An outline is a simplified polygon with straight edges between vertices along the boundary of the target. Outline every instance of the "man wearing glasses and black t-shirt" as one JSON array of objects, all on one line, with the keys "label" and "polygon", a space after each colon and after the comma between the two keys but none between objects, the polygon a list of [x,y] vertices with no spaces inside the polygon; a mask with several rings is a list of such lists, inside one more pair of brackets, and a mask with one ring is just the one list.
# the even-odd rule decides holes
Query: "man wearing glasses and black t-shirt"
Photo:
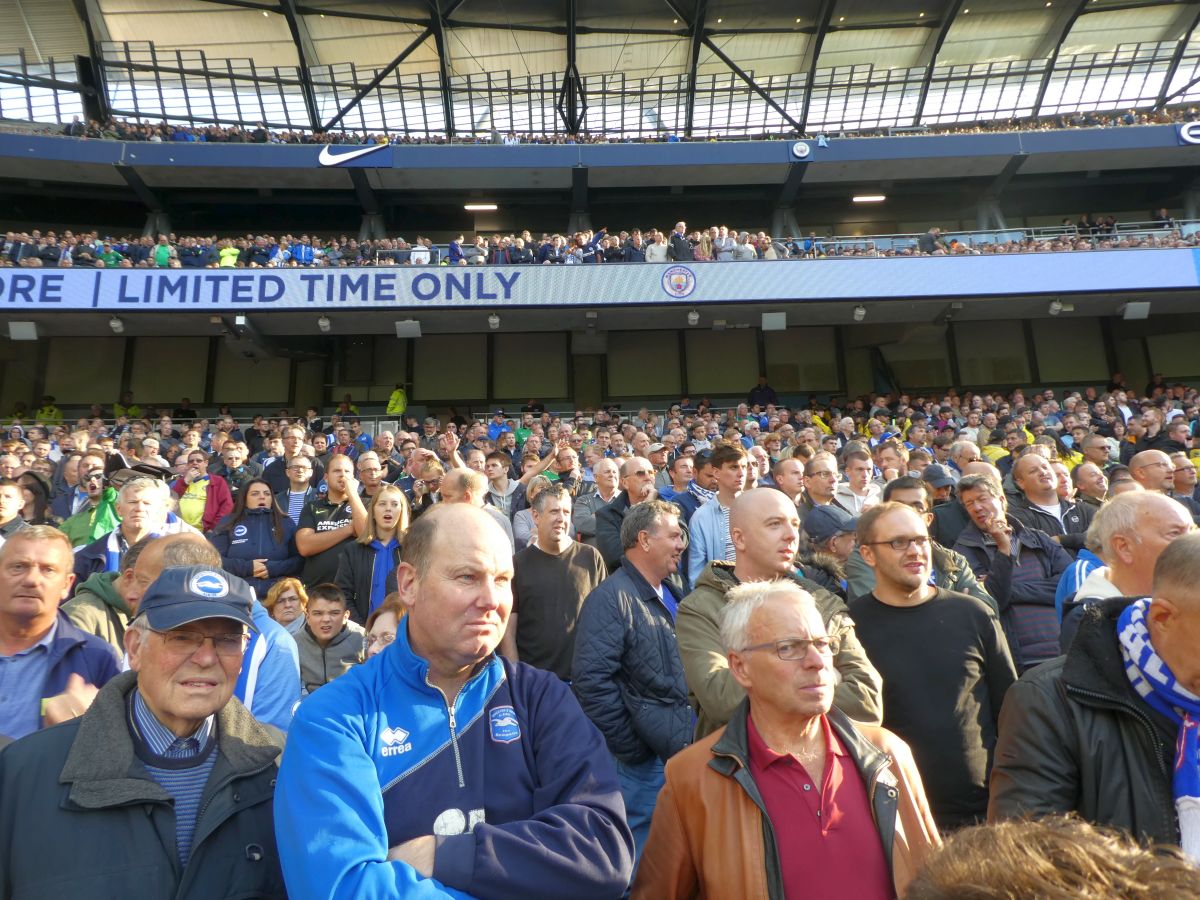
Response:
[{"label": "man wearing glasses and black t-shirt", "polygon": [[923,777],[930,805],[940,830],[952,830],[974,824],[987,816],[988,781],[997,734],[997,722],[1005,693],[1017,676],[997,614],[975,597],[938,588],[932,582],[931,544],[924,518],[911,508],[893,501],[869,508],[860,518],[858,532],[862,559],[876,572],[874,591],[848,604],[859,639],[883,680],[883,725],[909,743]]}]

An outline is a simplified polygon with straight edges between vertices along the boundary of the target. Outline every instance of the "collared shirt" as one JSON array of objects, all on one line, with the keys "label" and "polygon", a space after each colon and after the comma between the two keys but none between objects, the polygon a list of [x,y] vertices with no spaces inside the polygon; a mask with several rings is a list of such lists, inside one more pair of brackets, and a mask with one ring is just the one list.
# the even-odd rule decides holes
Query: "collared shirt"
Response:
[{"label": "collared shirt", "polygon": [[58,618],[43,637],[33,645],[12,655],[0,655],[0,734],[15,740],[40,729],[42,690],[48,673],[50,650],[56,636]]},{"label": "collared shirt", "polygon": [[869,900],[895,897],[891,874],[873,818],[865,785],[854,761],[841,744],[825,716],[820,717],[826,743],[824,774],[819,788],[795,756],[773,752],[759,733],[751,715],[747,722],[750,773],[762,797],[775,834],[785,895],[790,898],[852,898]]},{"label": "collared shirt", "polygon": [[730,507],[727,507],[718,501],[719,513],[721,520],[722,533],[724,534],[724,555],[723,559],[728,562],[736,562],[736,553],[731,534],[730,525]]},{"label": "collared shirt", "polygon": [[208,716],[193,733],[181,738],[161,724],[145,702],[140,690],[134,690],[130,704],[130,730],[134,741],[135,751],[150,777],[173,798],[176,823],[176,847],[181,865],[185,866],[190,855],[204,790],[216,760],[215,715]]}]

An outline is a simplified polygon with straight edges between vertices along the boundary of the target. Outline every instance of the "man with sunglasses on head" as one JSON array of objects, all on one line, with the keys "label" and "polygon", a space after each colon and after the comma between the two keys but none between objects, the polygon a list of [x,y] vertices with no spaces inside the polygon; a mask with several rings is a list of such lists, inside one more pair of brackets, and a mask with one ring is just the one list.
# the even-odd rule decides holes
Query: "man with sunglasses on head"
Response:
[{"label": "man with sunglasses on head", "polygon": [[862,559],[875,573],[874,591],[848,604],[858,637],[883,681],[883,725],[909,743],[924,779],[929,802],[940,830],[951,830],[982,822],[987,812],[989,775],[997,734],[997,722],[1004,695],[1017,676],[997,614],[980,599],[940,588],[931,583],[931,543],[925,518],[911,507],[892,500],[869,509],[859,518],[858,533]]},{"label": "man with sunglasses on head", "polygon": [[[49,896],[61,891],[82,896],[128,896],[198,898],[226,896],[286,897],[274,834],[272,803],[281,738],[259,722],[233,696],[252,619],[253,591],[242,581],[216,568],[198,566],[167,569],[150,585],[124,638],[131,670],[108,681],[82,716],[19,741],[0,754],[0,793],[6,812],[0,827],[0,897]],[[73,851],[49,861],[44,852],[67,834],[72,835]]]},{"label": "man with sunglasses on head", "polygon": [[91,541],[94,516],[102,500],[106,486],[105,460],[102,454],[88,452],[80,461],[78,477],[78,485],[75,491],[83,495],[80,505],[76,506],[73,499],[74,512],[60,527],[71,542],[73,547],[79,547]]}]

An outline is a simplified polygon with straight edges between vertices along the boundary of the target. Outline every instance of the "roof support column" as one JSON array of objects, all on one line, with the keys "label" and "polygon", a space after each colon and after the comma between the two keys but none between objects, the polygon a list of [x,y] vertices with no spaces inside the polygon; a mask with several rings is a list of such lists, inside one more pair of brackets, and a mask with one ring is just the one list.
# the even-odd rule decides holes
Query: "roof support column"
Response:
[{"label": "roof support column", "polygon": [[1085,13],[1088,0],[1078,0],[1073,7],[1064,8],[1055,21],[1054,25],[1044,38],[1033,59],[1048,55],[1047,65],[1042,77],[1033,107],[1032,114],[1035,118],[1040,115],[1043,101],[1061,49],[1078,18]]},{"label": "roof support column", "polygon": [[931,36],[932,43],[927,43],[923,56],[927,53],[927,58],[923,60],[925,67],[913,122],[914,125],[920,125],[925,104],[929,92],[938,55],[944,43],[949,31],[963,4],[963,0],[951,0],[944,12],[939,26],[935,34]]},{"label": "roof support column", "polygon": [[104,122],[111,117],[111,106],[108,96],[100,48],[101,42],[107,42],[109,38],[106,26],[97,0],[73,0],[76,11],[84,27],[89,52],[88,63],[94,93],[83,91],[82,98],[87,116]]},{"label": "roof support column", "polygon": [[807,46],[801,65],[807,75],[798,131],[803,132],[807,126],[820,52],[836,7],[836,0],[822,0],[816,20],[816,29]]},{"label": "roof support column", "polygon": [[428,0],[432,14],[429,27],[434,37],[438,56],[440,90],[447,140],[453,140],[455,133],[453,114],[452,92],[449,69],[448,49],[445,37],[445,16],[441,8],[441,0]]},{"label": "roof support column", "polygon": [[685,126],[685,136],[691,137],[693,130],[695,103],[695,98],[700,50],[703,43],[704,29],[707,10],[707,0],[697,0],[691,29],[688,80],[688,87],[686,97]]},{"label": "roof support column", "polygon": [[295,0],[279,0],[280,11],[287,23],[296,50],[301,84],[301,89],[311,129],[315,131],[321,130],[321,121],[310,70],[310,61],[316,62],[318,58],[307,28],[298,13]]},{"label": "roof support column", "polygon": [[568,234],[591,229],[591,223],[589,203],[588,177],[589,173],[588,168],[582,165],[577,165],[572,171],[572,191],[571,210],[568,225]]},{"label": "roof support column", "polygon": [[1168,95],[1171,83],[1178,69],[1179,64],[1186,49],[1191,40],[1196,29],[1200,24],[1200,7],[1198,7],[1191,19],[1186,31],[1179,40],[1174,51],[1157,97],[1154,109],[1162,109],[1175,94]]}]

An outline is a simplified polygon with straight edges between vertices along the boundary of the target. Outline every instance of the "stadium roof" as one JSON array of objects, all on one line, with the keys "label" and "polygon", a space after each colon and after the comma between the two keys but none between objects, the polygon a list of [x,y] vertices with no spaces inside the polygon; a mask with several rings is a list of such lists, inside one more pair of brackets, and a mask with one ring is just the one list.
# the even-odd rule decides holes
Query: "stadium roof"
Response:
[{"label": "stadium roof", "polygon": [[151,42],[160,50],[202,50],[209,58],[252,58],[259,67],[354,63],[362,69],[388,65],[411,42],[433,31],[398,67],[401,73],[438,71],[440,45],[450,74],[463,75],[503,70],[524,74],[560,73],[566,68],[570,10],[574,8],[579,74],[676,75],[689,73],[697,25],[704,39],[696,52],[699,73],[728,70],[721,54],[754,75],[784,74],[854,64],[912,67],[927,66],[936,54],[938,65],[1049,58],[1059,46],[1061,55],[1104,51],[1135,43],[1176,42],[1191,30],[1200,11],[1200,3],[1177,0],[878,0],[799,0],[787,4],[762,0],[440,0],[441,41],[435,0],[91,0],[0,0],[4,22],[21,23],[0,40],[0,54],[23,48],[31,60],[88,53],[85,20],[89,21],[99,42]]},{"label": "stadium roof", "polygon": [[[803,76],[811,86],[818,71],[860,66],[885,74],[892,69],[926,73],[917,108],[921,108],[935,68],[1039,60],[1025,79],[1039,82],[1037,112],[1056,59],[1095,53],[1152,54],[1148,78],[1163,82],[1160,103],[1183,54],[1200,24],[1200,2],[1187,0],[795,0],[785,3],[757,0],[261,0],[0,0],[2,21],[21,24],[0,38],[0,57],[20,49],[29,61],[70,58],[76,55],[111,56],[115,45],[153,46],[157,59],[180,50],[184,59],[251,61],[256,72],[273,67],[298,72],[310,96],[324,87],[312,72],[354,64],[354,89],[380,71],[390,78],[429,75],[442,85],[504,72],[512,78],[554,76],[583,90],[583,80],[619,75],[638,83],[645,78],[682,78],[680,91],[695,95],[698,77],[734,77],[783,114],[766,82],[773,77]],[[331,117],[314,97],[309,104],[309,119],[321,125]]]}]

